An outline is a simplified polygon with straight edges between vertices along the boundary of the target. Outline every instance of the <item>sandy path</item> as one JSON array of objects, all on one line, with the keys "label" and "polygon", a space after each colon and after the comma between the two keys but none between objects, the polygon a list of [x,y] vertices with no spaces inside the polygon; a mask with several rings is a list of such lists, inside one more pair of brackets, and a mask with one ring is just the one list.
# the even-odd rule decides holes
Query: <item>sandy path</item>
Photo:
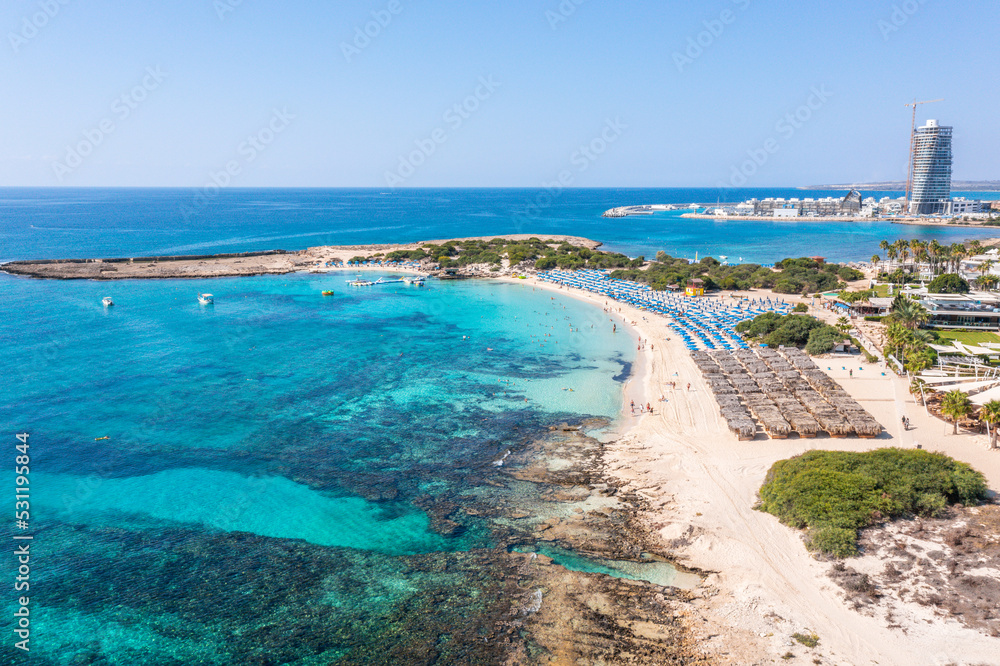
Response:
[{"label": "sandy path", "polygon": [[[612,302],[625,322],[635,322],[634,334],[650,341],[654,348],[639,353],[643,368],[626,388],[626,400],[654,404],[654,415],[627,416],[625,434],[610,450],[611,470],[651,502],[650,523],[684,564],[710,572],[693,607],[692,628],[721,664],[768,663],[790,651],[796,656],[785,663],[812,664],[815,657],[832,664],[1000,664],[1000,640],[966,629],[957,622],[933,617],[924,607],[911,607],[894,619],[903,628],[890,629],[879,611],[873,617],[852,609],[826,574],[831,564],[814,560],[802,544],[800,533],[780,524],[774,516],[753,510],[757,492],[772,463],[810,449],[863,450],[885,446],[914,446],[918,440],[925,448],[943,451],[984,471],[994,491],[1000,487],[1000,454],[985,450],[985,436],[950,435],[951,426],[926,415],[907,393],[905,382],[852,358],[818,359],[818,365],[836,379],[888,429],[877,440],[815,438],[740,442],[729,432],[708,389],[680,341],[672,338],[666,319]],[[604,298],[576,290],[564,289],[533,279],[527,282],[604,307]],[[810,631],[820,635],[820,645],[812,651],[790,641],[791,633]],[[911,418],[913,429],[903,433],[899,424],[901,411]],[[667,384],[676,380],[679,389],[671,391]]]}]

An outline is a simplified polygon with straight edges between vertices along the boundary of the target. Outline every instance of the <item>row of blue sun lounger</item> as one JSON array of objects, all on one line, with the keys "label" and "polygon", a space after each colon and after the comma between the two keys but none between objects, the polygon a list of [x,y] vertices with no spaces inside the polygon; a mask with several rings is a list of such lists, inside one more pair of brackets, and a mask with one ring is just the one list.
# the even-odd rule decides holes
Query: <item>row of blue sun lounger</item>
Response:
[{"label": "row of blue sun lounger", "polygon": [[673,319],[670,325],[673,331],[681,337],[690,351],[702,349],[732,349],[749,347],[735,331],[735,326],[740,322],[768,312],[788,313],[790,306],[782,301],[767,299],[749,299],[740,302],[735,306],[704,298],[693,298],[678,294],[654,292],[650,286],[625,280],[612,279],[603,271],[586,269],[575,271],[564,271],[556,270],[538,274],[540,279],[570,287],[587,290]]}]

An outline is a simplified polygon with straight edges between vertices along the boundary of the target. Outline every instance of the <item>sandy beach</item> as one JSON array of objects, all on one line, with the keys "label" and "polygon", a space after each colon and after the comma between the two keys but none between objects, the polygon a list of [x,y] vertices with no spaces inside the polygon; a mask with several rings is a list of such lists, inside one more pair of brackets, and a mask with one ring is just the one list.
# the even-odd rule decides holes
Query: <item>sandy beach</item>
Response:
[{"label": "sandy beach", "polygon": [[[616,310],[609,316],[626,324],[625,331],[650,342],[638,354],[636,372],[626,388],[624,436],[611,445],[611,471],[652,506],[645,520],[681,564],[707,573],[690,613],[689,625],[703,648],[719,664],[772,663],[777,657],[790,664],[993,664],[1000,663],[1000,638],[992,638],[918,604],[897,604],[891,624],[880,613],[866,614],[854,609],[828,574],[833,564],[815,559],[804,547],[800,532],[780,524],[774,516],[753,509],[766,473],[774,462],[814,449],[861,451],[890,446],[940,451],[968,463],[985,474],[992,491],[1000,490],[1000,452],[987,450],[985,435],[951,434],[952,426],[928,415],[909,395],[905,381],[854,356],[819,358],[816,363],[860,402],[887,430],[876,440],[830,438],[740,441],[727,429],[711,394],[682,344],[672,337],[665,318],[641,311],[587,292],[563,288],[533,278],[514,282],[551,290]],[[820,645],[807,650],[790,638],[794,632],[817,633]],[[631,416],[626,408],[630,400],[654,405],[653,413]],[[911,419],[911,429],[903,433],[901,415]]]}]

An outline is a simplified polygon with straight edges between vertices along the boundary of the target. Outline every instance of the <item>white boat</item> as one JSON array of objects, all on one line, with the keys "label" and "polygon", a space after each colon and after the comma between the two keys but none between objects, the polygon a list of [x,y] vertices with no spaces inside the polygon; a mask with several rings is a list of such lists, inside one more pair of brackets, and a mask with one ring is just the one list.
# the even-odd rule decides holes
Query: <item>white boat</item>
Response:
[{"label": "white boat", "polygon": [[348,281],[349,286],[371,286],[377,283],[358,276],[356,279]]},{"label": "white boat", "polygon": [[423,276],[407,276],[402,279],[407,284],[421,286],[423,286],[425,279]]},{"label": "white boat", "polygon": [[200,304],[204,305],[213,304],[214,302],[214,298],[212,294],[205,293],[207,294],[198,294],[198,300]]},{"label": "white boat", "polygon": [[109,307],[114,305],[113,301],[111,297],[103,297],[102,302],[105,307]]}]

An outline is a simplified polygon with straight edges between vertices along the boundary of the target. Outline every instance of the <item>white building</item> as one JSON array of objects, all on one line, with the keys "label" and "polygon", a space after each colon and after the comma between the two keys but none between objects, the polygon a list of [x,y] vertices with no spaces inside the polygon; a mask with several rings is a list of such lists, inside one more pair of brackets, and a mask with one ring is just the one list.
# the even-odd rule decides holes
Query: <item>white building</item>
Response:
[{"label": "white building", "polygon": [[952,157],[952,127],[940,126],[937,120],[929,119],[924,126],[916,128],[913,135],[912,178],[912,189],[909,212],[923,215],[946,214],[950,212]]},{"label": "white building", "polygon": [[966,214],[981,213],[987,211],[986,203],[980,200],[970,200],[963,197],[952,198],[950,214],[955,215],[961,215]]}]

